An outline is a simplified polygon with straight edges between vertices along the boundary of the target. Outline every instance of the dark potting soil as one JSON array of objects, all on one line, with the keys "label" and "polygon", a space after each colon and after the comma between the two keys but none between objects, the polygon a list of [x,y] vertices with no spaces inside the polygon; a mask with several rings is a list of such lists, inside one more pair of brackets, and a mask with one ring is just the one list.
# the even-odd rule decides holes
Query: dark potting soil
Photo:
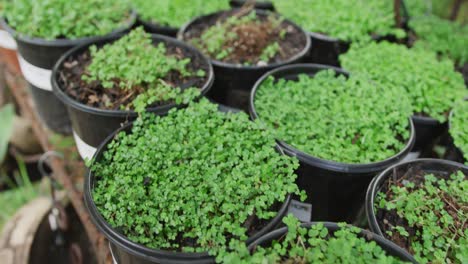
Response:
[{"label": "dark potting soil", "polygon": [[[392,210],[388,211],[377,207],[376,218],[380,228],[384,236],[399,246],[407,250],[409,253],[414,254],[411,244],[411,239],[421,242],[421,241],[416,240],[418,237],[416,233],[422,231],[416,227],[410,227],[407,220],[399,216],[396,210]],[[407,170],[394,168],[392,175],[382,186],[380,192],[386,193],[386,200],[392,200],[394,194],[391,190],[391,186],[397,185],[398,186],[403,187],[403,181],[408,181],[413,182],[415,186],[419,186],[425,182],[424,176],[428,174],[428,172],[423,170],[417,165],[416,165]],[[460,208],[456,208],[458,206],[449,195],[444,195],[444,201],[445,205],[444,208],[453,218],[456,223],[459,218],[457,212]],[[392,235],[387,234],[386,231],[391,231],[394,226],[402,226],[409,233],[408,237],[403,236],[396,232],[392,232]],[[439,178],[449,179],[450,174],[431,172],[435,176]],[[468,227],[468,223],[464,224]],[[455,209],[453,206],[455,204]]]},{"label": "dark potting soil", "polygon": [[[268,15],[257,14],[257,21],[234,26],[227,31],[237,33],[237,38],[224,44],[223,50],[230,48],[234,49],[228,56],[220,61],[231,64],[250,65],[266,66],[264,65],[259,65],[261,55],[265,48],[271,44],[278,43],[280,48],[276,55],[267,62],[267,64],[280,63],[285,61],[300,53],[305,47],[307,42],[305,34],[299,28],[284,20],[281,23],[279,27],[275,27],[273,23],[268,19]],[[212,26],[218,23],[222,23],[234,15],[241,17],[250,13],[242,9],[239,10],[229,11],[212,16],[200,23],[191,25],[184,34],[183,38],[189,42],[194,39],[199,39],[204,32]],[[280,31],[286,32],[283,38],[280,37]]]},{"label": "dark potting soil", "polygon": [[[140,93],[145,92],[145,87],[136,87],[133,89],[119,89],[115,88],[109,89],[102,86],[100,82],[96,81],[88,83],[81,78],[86,72],[86,70],[92,61],[89,50],[70,58],[64,62],[63,67],[59,73],[59,84],[70,97],[81,103],[91,107],[108,110],[119,110],[126,109]],[[172,71],[162,80],[166,83],[173,87],[180,87],[182,90],[190,87],[196,87],[201,88],[208,78],[208,74],[203,77],[192,76],[190,77],[184,77],[178,72]],[[188,72],[196,72],[201,69],[208,73],[208,68],[195,56],[182,48],[166,45],[167,49],[167,55],[174,56],[179,59],[191,58],[191,62],[187,66]],[[155,107],[172,103],[174,101],[159,101],[148,107]],[[118,83],[119,79],[114,81]]]}]

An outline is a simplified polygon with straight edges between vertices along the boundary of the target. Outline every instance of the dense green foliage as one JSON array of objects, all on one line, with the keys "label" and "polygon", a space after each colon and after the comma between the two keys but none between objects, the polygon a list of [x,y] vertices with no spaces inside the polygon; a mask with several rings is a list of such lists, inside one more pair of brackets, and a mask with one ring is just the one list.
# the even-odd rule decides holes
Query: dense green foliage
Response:
[{"label": "dense green foliage", "polygon": [[133,102],[137,111],[144,110],[146,106],[156,102],[164,102],[172,99],[185,101],[185,103],[196,95],[195,88],[184,90],[189,92],[190,96],[177,87],[173,87],[162,79],[170,73],[175,72],[179,73],[181,78],[190,76],[195,74],[203,76],[205,73],[201,70],[196,73],[192,73],[187,70],[187,66],[190,62],[190,58],[179,59],[174,55],[168,55],[166,46],[162,41],[155,46],[152,42],[151,34],[146,33],[140,27],[118,40],[99,49],[95,46],[90,46],[90,51],[92,60],[90,65],[87,66],[86,74],[82,76],[82,79],[89,82],[99,81],[104,88],[113,89],[123,89],[134,90],[140,94]]},{"label": "dense green foliage", "polygon": [[393,230],[387,230],[387,235],[391,237],[395,232],[408,241],[412,252],[419,263],[467,263],[468,257],[468,230],[466,226],[468,219],[468,181],[463,173],[459,171],[451,175],[449,180],[439,179],[431,174],[425,175],[423,180],[419,183],[409,179],[393,185],[388,193],[379,193],[376,202],[376,207],[389,211],[394,211],[407,222],[407,226],[394,226]]},{"label": "dense green foliage", "polygon": [[231,237],[246,241],[247,223],[255,215],[260,219],[270,219],[276,215],[272,208],[275,203],[284,201],[288,193],[299,193],[294,172],[299,165],[296,159],[277,153],[275,149],[275,142],[271,135],[258,124],[250,121],[246,113],[225,113],[219,112],[216,105],[203,98],[199,103],[193,103],[187,109],[171,110],[166,118],[145,113],[134,123],[131,133],[121,132],[109,145],[102,159],[92,164],[91,168],[97,180],[93,190],[93,199],[102,215],[113,227],[118,229],[131,240],[152,248],[180,251],[209,251],[214,254],[223,251]]},{"label": "dense green foliage", "polygon": [[451,5],[455,1],[451,0],[405,0],[404,3],[411,18],[412,17],[417,17],[423,15],[429,15],[431,14],[446,18],[449,16],[451,9]]},{"label": "dense green foliage", "polygon": [[107,34],[119,28],[126,26],[130,20],[130,6],[128,0],[82,0],[78,1],[60,0],[12,0],[7,2],[6,1],[4,13],[9,25],[19,33],[26,36],[42,38],[49,40],[61,38],[74,39],[83,37],[98,36]]},{"label": "dense green foliage", "polygon": [[461,150],[463,154],[466,161],[468,162],[468,101],[461,101],[454,107],[450,122],[450,133],[454,140],[455,145]]},{"label": "dense green foliage", "polygon": [[412,114],[409,100],[399,92],[387,88],[387,86],[361,79],[352,76],[348,79],[343,76],[336,76],[334,71],[320,71],[313,78],[306,75],[300,75],[298,80],[290,80],[269,78],[262,84],[257,92],[254,104],[260,119],[266,123],[268,127],[275,131],[276,138],[283,141],[308,154],[323,159],[346,163],[367,163],[381,161],[391,157],[400,152],[405,146],[410,134],[408,117]]},{"label": "dense green foliage", "polygon": [[359,236],[360,230],[359,228],[340,223],[340,229],[332,233],[321,223],[317,223],[309,228],[301,227],[301,223],[291,215],[289,215],[283,219],[288,228],[287,234],[280,239],[272,241],[272,244],[268,247],[257,246],[252,254],[248,251],[246,247],[240,244],[233,244],[236,248],[235,252],[224,257],[222,262],[232,264],[251,264],[295,263],[299,264],[314,263],[337,263],[348,264],[384,263],[388,264],[393,263],[404,263],[394,257],[387,255],[385,251],[374,241],[368,241],[364,238]]},{"label": "dense green foliage", "polygon": [[345,41],[358,41],[369,40],[372,35],[384,36],[389,35],[404,36],[404,31],[399,29],[394,29],[394,18],[392,1],[372,0],[329,0],[325,1],[309,0],[296,0],[292,1],[278,0],[272,0],[277,11],[298,24],[307,31],[321,33]]},{"label": "dense green foliage", "polygon": [[452,61],[448,59],[438,59],[435,53],[421,49],[409,49],[404,46],[381,41],[380,43],[370,43],[364,46],[354,45],[351,48],[346,54],[340,56],[340,61],[343,67],[354,74],[363,74],[376,81],[390,88],[400,90],[404,88],[408,97],[412,102],[413,111],[417,115],[429,116],[436,119],[441,122],[445,122],[448,118],[448,114],[456,101],[461,99],[467,92],[462,75],[454,70],[454,66]]},{"label": "dense green foliage", "polygon": [[415,44],[415,47],[420,47],[435,51],[437,53],[450,58],[461,65],[468,62],[468,26],[464,26],[458,23],[436,17],[437,16],[422,16],[411,20],[409,26],[415,31],[418,39]]},{"label": "dense green foliage", "polygon": [[[276,30],[282,23],[283,20],[274,15],[269,15],[266,22],[262,21],[256,14],[255,12],[250,12],[249,14],[239,17],[235,15],[228,18],[224,21],[215,24],[204,31],[200,38],[191,39],[190,42],[195,46],[211,57],[217,60],[223,60],[232,56],[237,56],[237,54],[232,54],[235,52],[235,48],[232,44],[239,39],[239,32],[252,25],[252,24],[256,24],[259,30]],[[266,63],[270,61],[276,54],[280,52],[280,47],[278,43],[272,40],[263,50],[259,57],[246,62],[244,64],[253,64],[259,61]],[[283,39],[286,33],[283,29],[272,33],[276,33],[279,38]],[[272,26],[262,28],[261,24],[269,23]],[[250,43],[254,45],[261,45],[256,43]],[[250,38],[256,37],[258,36],[250,36]]]},{"label": "dense green foliage", "polygon": [[158,0],[154,1],[142,0],[137,0],[133,2],[136,10],[142,19],[159,25],[179,28],[194,18],[203,15],[223,10],[229,9],[229,0],[189,0],[191,1],[183,0]]}]

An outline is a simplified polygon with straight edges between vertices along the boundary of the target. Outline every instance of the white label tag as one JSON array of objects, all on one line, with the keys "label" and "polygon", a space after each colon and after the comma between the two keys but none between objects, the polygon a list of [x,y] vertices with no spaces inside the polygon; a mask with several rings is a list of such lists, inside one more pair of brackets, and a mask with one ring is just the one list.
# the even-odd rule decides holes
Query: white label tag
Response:
[{"label": "white label tag", "polygon": [[51,78],[52,74],[51,70],[41,68],[33,65],[26,61],[23,57],[18,54],[18,58],[21,70],[25,79],[31,84],[41,89],[48,91],[52,91]]},{"label": "white label tag", "polygon": [[14,39],[8,32],[4,30],[0,30],[0,47],[1,47],[5,49],[15,50],[17,49],[17,45],[15,40]]},{"label": "white label tag", "polygon": [[52,231],[56,231],[58,229],[58,225],[56,217],[51,213],[48,216],[49,224]]},{"label": "white label tag", "polygon": [[312,204],[304,203],[300,202],[296,200],[292,199],[288,209],[288,214],[292,214],[302,222],[309,222],[311,221],[312,211]]},{"label": "white label tag", "polygon": [[87,159],[91,160],[94,155],[97,150],[97,149],[91,146],[86,143],[79,137],[75,131],[73,131],[73,135],[77,146],[78,151],[83,160]]}]

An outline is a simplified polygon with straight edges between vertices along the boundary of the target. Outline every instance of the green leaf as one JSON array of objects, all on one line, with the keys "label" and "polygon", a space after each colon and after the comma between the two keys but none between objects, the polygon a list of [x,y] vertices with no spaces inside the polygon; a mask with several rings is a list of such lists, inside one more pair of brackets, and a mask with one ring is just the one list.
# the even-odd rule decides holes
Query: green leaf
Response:
[{"label": "green leaf", "polygon": [[13,129],[13,123],[15,115],[15,113],[14,106],[11,104],[7,104],[0,109],[0,120],[2,121],[2,125],[0,127],[0,164],[4,159],[6,155],[8,149],[8,145]]}]

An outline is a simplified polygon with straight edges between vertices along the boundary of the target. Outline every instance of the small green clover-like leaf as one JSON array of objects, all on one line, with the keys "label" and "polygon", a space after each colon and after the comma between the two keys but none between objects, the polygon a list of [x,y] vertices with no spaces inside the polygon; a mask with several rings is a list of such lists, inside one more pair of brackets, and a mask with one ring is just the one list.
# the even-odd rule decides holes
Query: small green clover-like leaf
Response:
[{"label": "small green clover-like leaf", "polygon": [[165,80],[170,75],[178,74],[176,78],[181,78],[193,76],[202,77],[206,75],[205,70],[199,69],[195,72],[188,71],[189,58],[180,58],[176,55],[171,55],[168,51],[168,47],[162,42],[154,45],[150,34],[144,32],[143,28],[139,27],[120,39],[99,49],[94,45],[89,48],[91,56],[91,62],[87,67],[82,79],[89,83],[98,81],[105,89],[117,89],[130,90],[130,95],[135,94],[131,105],[121,105],[122,110],[126,110],[133,109],[138,112],[143,112],[149,106],[156,104],[163,104],[174,101],[178,104],[187,103],[200,95],[200,91],[194,87],[190,87],[183,90],[179,87],[175,87]]},{"label": "small green clover-like leaf", "polygon": [[395,28],[395,22],[393,12],[393,1],[367,0],[329,0],[325,1],[309,0],[296,0],[292,1],[278,0],[272,0],[276,10],[287,18],[292,20],[306,30],[312,32],[322,33],[335,38],[348,42],[356,42],[371,41],[371,35],[379,35],[381,36],[394,35],[400,38],[405,36],[405,31]]},{"label": "small green clover-like leaf", "polygon": [[277,263],[396,263],[405,263],[398,259],[389,255],[374,241],[369,241],[358,235],[361,230],[355,227],[349,226],[344,223],[339,224],[340,230],[331,233],[321,222],[311,226],[309,229],[300,226],[300,222],[292,216],[287,216],[283,220],[287,227],[287,234],[279,237],[271,242],[271,246],[266,246],[260,245],[255,247],[252,254],[245,253],[245,245],[237,245],[237,248],[231,247],[232,252],[226,254],[225,260],[236,260],[232,262],[222,262],[231,264],[238,263],[250,263],[254,264]]},{"label": "small green clover-like leaf", "polygon": [[14,1],[4,1],[4,14],[10,26],[15,29],[18,33],[33,37],[43,38],[49,40],[62,38],[73,39],[105,35],[120,28],[126,27],[130,23],[131,9],[130,1],[124,0],[91,0],[79,1],[57,0],[16,0]]},{"label": "small green clover-like leaf", "polygon": [[[299,194],[294,169],[298,167],[298,160],[281,154],[275,150],[276,143],[272,135],[261,124],[249,121],[249,116],[244,113],[223,113],[218,111],[218,106],[203,98],[198,103],[193,102],[185,109],[173,109],[164,117],[145,112],[140,114],[129,133],[120,132],[108,146],[100,160],[93,161],[90,167],[96,178],[93,190],[93,199],[101,214],[110,225],[118,229],[132,241],[151,248],[187,252],[209,252],[219,260],[234,261],[240,258],[226,256],[230,244],[234,239],[244,244],[252,232],[246,223],[272,219],[277,214],[273,208],[285,201],[288,192]],[[244,247],[242,255],[247,254]]]},{"label": "small green clover-like leaf", "polygon": [[455,106],[456,102],[468,95],[464,81],[463,76],[454,70],[454,62],[449,59],[439,58],[436,53],[425,49],[409,49],[404,46],[383,41],[379,43],[371,43],[367,45],[352,45],[351,49],[346,53],[340,56],[340,61],[343,67],[354,74],[361,74],[373,80],[378,84],[384,85],[389,89],[395,90],[396,92],[405,94],[411,101],[414,115],[429,116],[443,123],[447,121],[450,110]]},{"label": "small green clover-like leaf", "polygon": [[[376,204],[379,210],[384,210],[386,215],[389,212],[396,212],[401,219],[392,219],[389,223],[388,230],[384,230],[387,237],[392,238],[396,233],[408,240],[411,252],[413,252],[417,261],[425,264],[429,260],[434,263],[458,263],[457,259],[468,259],[468,235],[465,224],[468,220],[468,199],[466,195],[468,188],[467,176],[461,171],[457,171],[448,178],[443,178],[433,174],[424,174],[423,181],[417,180],[402,185],[398,184],[391,186],[389,191],[379,193],[376,198]],[[410,234],[409,229],[415,232]],[[403,244],[408,242],[403,240]]]},{"label": "small green clover-like leaf", "polygon": [[183,0],[155,0],[151,1],[143,0],[134,0],[133,3],[138,13],[143,20],[162,26],[169,26],[175,28],[183,27],[183,25],[196,17],[222,10],[230,9],[229,0],[189,0],[191,1]]},{"label": "small green clover-like leaf", "polygon": [[319,72],[312,77],[301,73],[296,80],[276,79],[270,76],[261,85],[257,91],[254,102],[259,118],[275,135],[277,139],[281,140],[310,155],[328,160],[347,163],[367,163],[381,161],[397,154],[404,148],[409,138],[409,117],[411,113],[410,101],[401,91],[395,90],[357,75],[346,78],[330,70]]}]

